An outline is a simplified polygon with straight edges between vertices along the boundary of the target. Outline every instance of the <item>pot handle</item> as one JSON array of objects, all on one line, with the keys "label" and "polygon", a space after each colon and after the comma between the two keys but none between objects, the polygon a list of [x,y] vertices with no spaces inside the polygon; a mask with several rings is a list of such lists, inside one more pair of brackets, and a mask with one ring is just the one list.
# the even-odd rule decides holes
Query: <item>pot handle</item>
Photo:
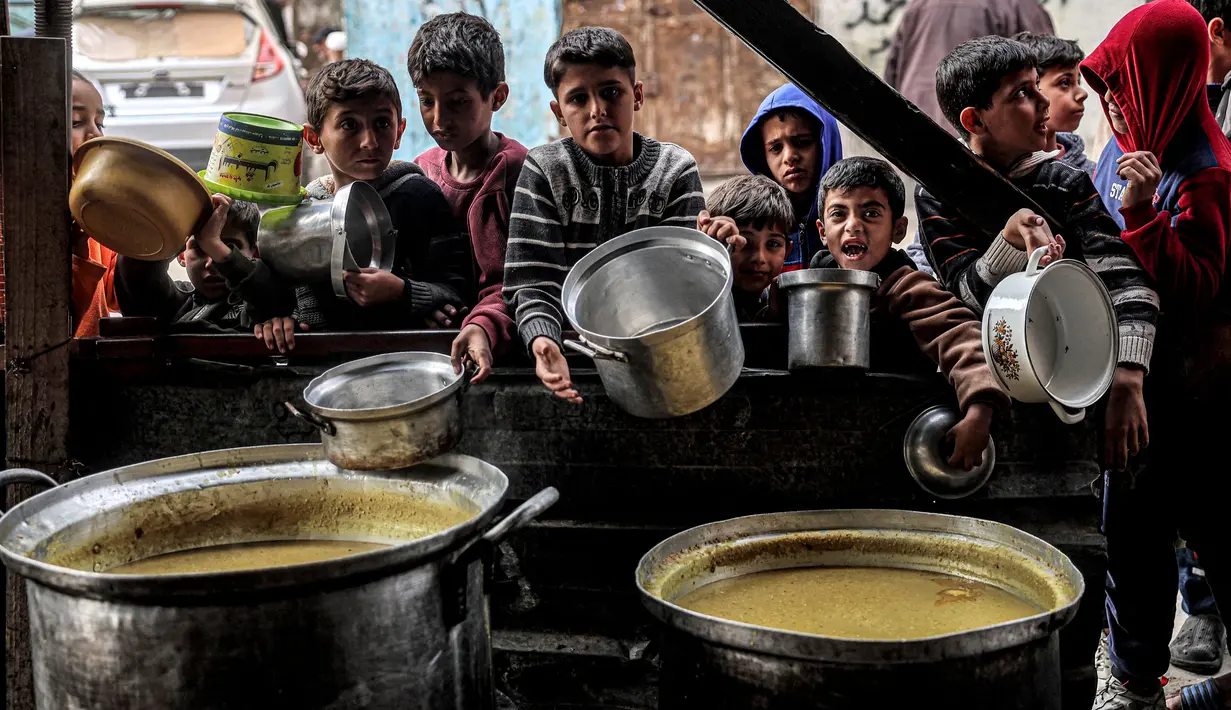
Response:
[{"label": "pot handle", "polygon": [[39,485],[43,485],[52,488],[58,485],[56,481],[51,477],[43,473],[33,469],[25,468],[6,469],[0,473],[0,490],[12,484],[25,483]]},{"label": "pot handle", "polygon": [[628,363],[628,354],[608,349],[590,342],[580,337],[578,342],[567,338],[563,344],[568,348],[587,356],[595,360],[610,360],[624,363]]},{"label": "pot handle", "polygon": [[482,560],[484,569],[483,579],[485,585],[490,574],[491,562],[497,547],[509,534],[534,520],[558,500],[559,494],[555,487],[547,487],[522,504],[502,520],[461,550],[444,568],[441,578],[441,587],[444,598],[444,620],[448,629],[464,620],[467,614],[468,605],[467,601],[468,591],[467,578],[470,565],[477,560]]},{"label": "pot handle", "polygon": [[1059,403],[1053,400],[1048,400],[1051,407],[1056,415],[1062,423],[1071,425],[1079,423],[1084,419],[1085,413],[1085,409],[1079,409],[1073,410],[1065,407]]},{"label": "pot handle", "polygon": [[1030,277],[1034,276],[1044,268],[1039,266],[1042,259],[1048,253],[1048,247],[1042,246],[1034,250],[1030,256],[1025,271],[1025,276]]},{"label": "pot handle", "polygon": [[483,536],[484,541],[494,547],[499,544],[512,532],[522,527],[536,519],[549,508],[557,502],[559,498],[558,490],[553,487],[547,487],[525,502],[502,520],[487,531]]},{"label": "pot handle", "polygon": [[327,420],[323,419],[312,413],[302,411],[297,408],[288,402],[284,402],[283,407],[293,416],[305,422],[324,433],[330,436],[336,436],[336,428],[334,424]]}]

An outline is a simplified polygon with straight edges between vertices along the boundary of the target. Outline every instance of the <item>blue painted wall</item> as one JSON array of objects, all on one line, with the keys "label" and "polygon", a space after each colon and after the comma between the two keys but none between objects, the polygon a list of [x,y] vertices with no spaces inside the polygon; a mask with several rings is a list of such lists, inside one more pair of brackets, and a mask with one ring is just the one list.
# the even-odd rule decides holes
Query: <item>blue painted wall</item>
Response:
[{"label": "blue painted wall", "polygon": [[419,26],[437,14],[462,11],[485,16],[500,31],[506,54],[506,77],[511,89],[510,99],[493,120],[493,128],[531,147],[545,143],[556,137],[556,124],[548,107],[552,97],[542,80],[542,63],[547,50],[557,37],[561,23],[560,0],[344,0],[349,57],[366,58],[387,68],[394,76],[401,92],[407,128],[396,157],[409,160],[436,144],[424,128],[417,105],[417,99],[406,70],[407,51]]}]

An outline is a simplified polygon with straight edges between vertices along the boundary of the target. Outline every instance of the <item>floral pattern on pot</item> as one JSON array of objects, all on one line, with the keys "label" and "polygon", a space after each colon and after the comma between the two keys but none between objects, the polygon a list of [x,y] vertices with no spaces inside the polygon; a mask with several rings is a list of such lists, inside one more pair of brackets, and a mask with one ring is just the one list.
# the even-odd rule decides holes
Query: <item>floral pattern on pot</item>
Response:
[{"label": "floral pattern on pot", "polygon": [[993,359],[1004,377],[1008,380],[1018,380],[1020,373],[1020,362],[1012,341],[1013,336],[1012,329],[1004,319],[1000,319],[994,326],[992,340],[993,347],[992,354]]}]

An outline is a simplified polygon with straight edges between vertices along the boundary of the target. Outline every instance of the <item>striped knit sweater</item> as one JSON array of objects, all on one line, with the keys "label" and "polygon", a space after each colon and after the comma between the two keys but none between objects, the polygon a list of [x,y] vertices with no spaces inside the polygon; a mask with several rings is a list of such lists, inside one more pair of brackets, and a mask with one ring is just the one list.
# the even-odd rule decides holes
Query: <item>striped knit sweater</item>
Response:
[{"label": "striped knit sweater", "polygon": [[[1065,258],[1084,260],[1103,282],[1110,294],[1119,323],[1120,364],[1136,365],[1148,371],[1153,349],[1160,302],[1153,283],[1128,245],[1119,238],[1120,228],[1108,213],[1087,173],[1050,158],[1033,169],[1008,175],[1011,182],[1037,202],[1051,216],[1062,224],[1060,234],[1066,241]],[[1029,255],[1008,243],[1002,235],[990,236],[962,218],[955,209],[939,202],[920,185],[916,197],[921,237],[939,281],[980,315],[993,289],[1009,274],[1024,270]]]},{"label": "striped knit sweater", "polygon": [[546,336],[559,343],[565,323],[560,300],[562,283],[573,265],[596,246],[632,230],[657,225],[694,226],[705,201],[696,161],[684,148],[634,134],[634,162],[624,167],[597,166],[570,137],[530,150],[518,180],[511,213],[503,292],[508,311],[514,316],[522,340],[528,348],[536,337]]}]

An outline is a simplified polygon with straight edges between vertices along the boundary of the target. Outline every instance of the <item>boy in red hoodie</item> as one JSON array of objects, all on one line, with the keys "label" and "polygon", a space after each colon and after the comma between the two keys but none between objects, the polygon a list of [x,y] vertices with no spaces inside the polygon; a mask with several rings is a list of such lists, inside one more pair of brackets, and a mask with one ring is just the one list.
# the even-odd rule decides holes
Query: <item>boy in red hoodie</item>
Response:
[{"label": "boy in red hoodie", "polygon": [[[479,298],[477,305],[461,322],[461,332],[452,345],[453,368],[459,373],[464,360],[479,366],[474,382],[483,381],[492,370],[493,355],[514,338],[515,327],[502,298],[505,256],[513,194],[528,151],[521,143],[491,130],[492,117],[508,99],[509,88],[505,81],[505,59],[501,40],[495,28],[482,17],[459,12],[437,16],[419,28],[408,53],[407,68],[417,92],[423,123],[438,145],[419,156],[415,161],[442,189],[456,217],[466,225],[478,270]],[[441,326],[450,327],[464,314],[448,309],[435,318]]]},{"label": "boy in red hoodie", "polygon": [[[1214,447],[1227,430],[1225,386],[1193,386],[1194,359],[1211,355],[1209,333],[1230,320],[1221,296],[1231,233],[1231,148],[1210,111],[1206,95],[1209,47],[1202,15],[1182,0],[1158,0],[1129,12],[1081,66],[1092,92],[1100,96],[1114,133],[1096,168],[1095,183],[1124,240],[1156,282],[1162,309],[1153,365],[1144,390],[1151,422],[1149,447],[1131,471],[1106,473],[1104,485],[1104,529],[1108,547],[1107,608],[1112,673],[1100,691],[1094,706],[1111,709],[1163,708],[1160,677],[1167,672],[1177,579],[1173,545],[1178,532],[1199,555],[1215,596],[1230,589],[1225,522],[1227,484]],[[1225,360],[1213,368],[1226,370]]]}]

